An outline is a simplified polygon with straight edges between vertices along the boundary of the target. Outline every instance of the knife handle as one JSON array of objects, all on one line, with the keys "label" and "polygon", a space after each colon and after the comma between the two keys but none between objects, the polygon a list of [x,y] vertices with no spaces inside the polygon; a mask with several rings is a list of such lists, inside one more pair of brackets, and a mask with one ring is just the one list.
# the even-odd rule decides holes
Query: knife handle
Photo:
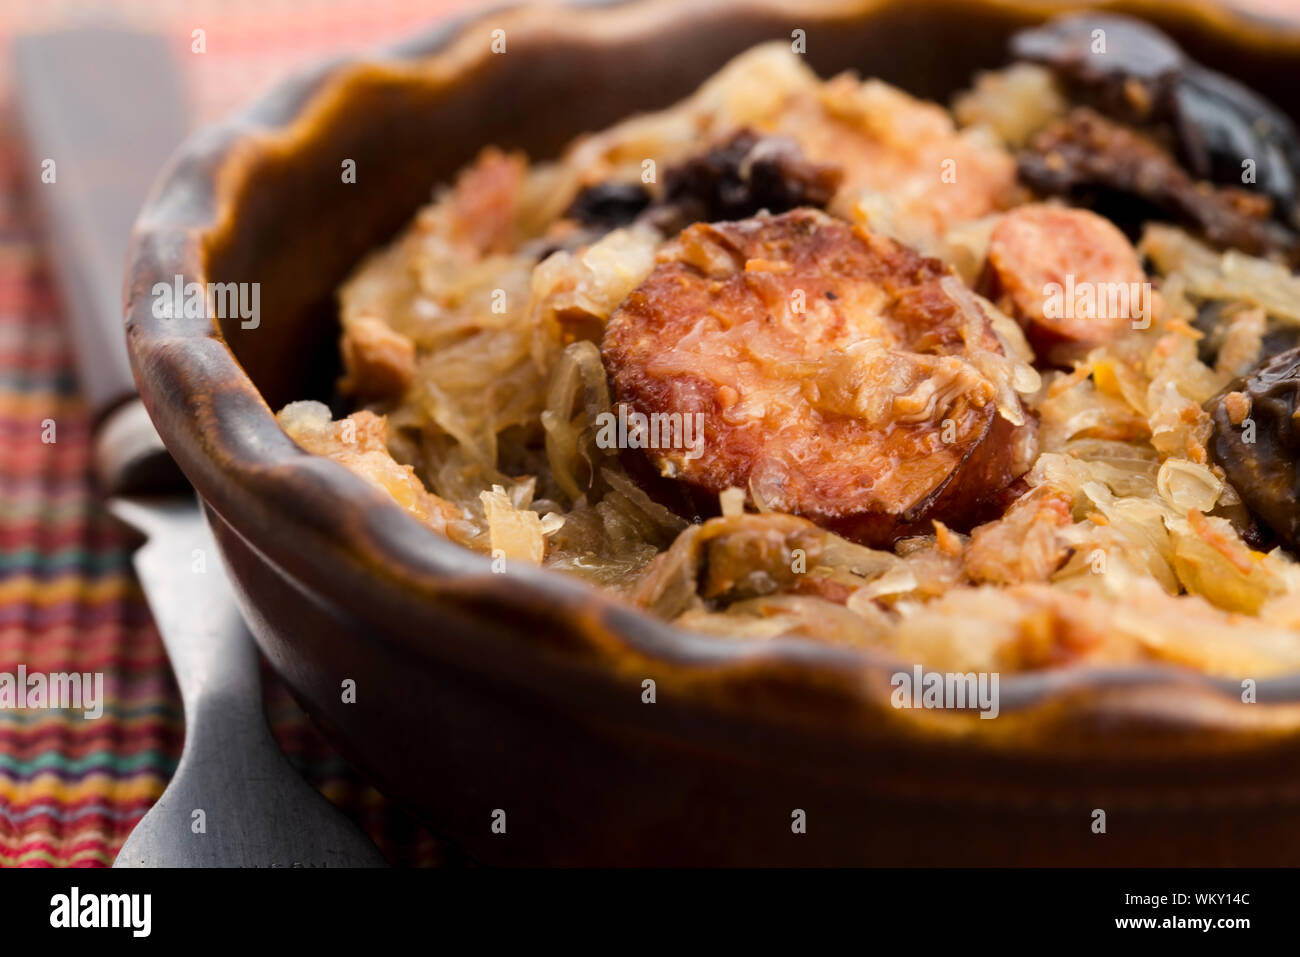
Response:
[{"label": "knife handle", "polygon": [[162,163],[184,136],[187,128],[182,85],[167,42],[162,37],[117,29],[93,28],[20,36],[14,46],[18,111],[24,134],[31,195],[44,226],[47,254],[62,296],[81,387],[96,426],[96,477],[109,494],[169,491],[183,487],[183,481],[139,403],[125,347],[122,301],[123,273],[132,224]]},{"label": "knife handle", "polygon": [[381,867],[386,862],[370,839],[293,769],[271,736],[263,713],[257,651],[238,610],[230,582],[212,536],[193,497],[114,499],[109,505],[117,516],[148,536],[133,561],[174,670],[183,701],[186,727],[182,759],[165,791],[132,832],[116,859],[115,867]]},{"label": "knife handle", "polygon": [[14,46],[17,106],[26,142],[30,192],[46,233],[47,246],[68,317],[81,388],[97,422],[137,392],[125,350],[121,289],[131,226],[159,168],[183,138],[187,128],[182,87],[167,41],[158,36],[117,29],[89,28],[17,37]]}]

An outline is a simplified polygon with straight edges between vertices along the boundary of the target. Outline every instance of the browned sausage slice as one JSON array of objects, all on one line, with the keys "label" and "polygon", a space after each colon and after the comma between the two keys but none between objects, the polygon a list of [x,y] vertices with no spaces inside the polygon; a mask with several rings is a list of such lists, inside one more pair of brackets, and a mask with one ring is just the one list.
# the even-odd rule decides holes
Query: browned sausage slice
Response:
[{"label": "browned sausage slice", "polygon": [[943,263],[814,210],[800,209],[776,217],[765,214],[737,222],[693,225],[661,251],[657,267],[610,318],[601,350],[618,400],[628,416],[683,416],[702,425],[702,441],[690,449],[663,442],[645,452],[663,475],[714,494],[734,485],[771,509],[798,514],[868,544],[888,544],[904,534],[930,530],[930,518],[964,529],[985,517],[999,495],[1026,466],[1033,431],[1006,379],[1009,364],[983,310]]},{"label": "browned sausage slice", "polygon": [[1015,209],[1002,216],[993,230],[988,251],[984,287],[989,296],[1021,323],[1036,354],[1049,363],[1062,364],[1121,334],[1128,327],[1150,321],[1151,291],[1137,254],[1123,233],[1108,220],[1087,210],[1032,203]]}]

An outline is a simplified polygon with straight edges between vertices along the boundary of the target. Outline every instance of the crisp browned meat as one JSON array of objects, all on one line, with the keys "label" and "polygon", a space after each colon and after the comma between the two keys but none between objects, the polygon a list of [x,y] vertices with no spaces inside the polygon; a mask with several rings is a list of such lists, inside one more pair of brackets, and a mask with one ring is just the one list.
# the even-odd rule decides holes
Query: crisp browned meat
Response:
[{"label": "crisp browned meat", "polygon": [[963,556],[966,573],[975,582],[1007,585],[1048,581],[1068,557],[1069,549],[1061,530],[1071,524],[1072,495],[1049,485],[1042,485],[1017,500],[1000,519],[975,528]]},{"label": "crisp browned meat", "polygon": [[986,517],[989,506],[1024,467],[1027,424],[1015,425],[999,411],[1001,347],[984,314],[942,263],[813,210],[799,209],[779,216],[761,215],[737,222],[693,225],[661,251],[657,267],[610,318],[602,351],[618,400],[640,415],[702,414],[703,447],[646,449],[661,474],[714,494],[733,485],[748,490],[751,501],[803,516],[867,544],[887,544],[909,532],[928,531],[931,517],[963,529]]},{"label": "crisp browned meat", "polygon": [[1138,131],[1112,121],[1085,107],[1080,107],[1040,132],[1018,158],[1020,179],[1040,194],[1058,196],[1090,205],[1132,230],[1150,218],[1168,217],[1192,229],[1217,248],[1242,250],[1252,255],[1280,255],[1293,265],[1300,261],[1300,243],[1295,234],[1273,219],[1270,198],[1238,188],[1217,186],[1195,180],[1168,151]]},{"label": "crisp browned meat", "polygon": [[388,419],[366,410],[357,411],[344,419],[332,422],[328,407],[316,402],[292,402],[278,413],[277,420],[292,439],[310,453],[332,459],[373,485],[384,490],[400,505],[438,532],[447,532],[448,524],[463,517],[460,509],[426,489],[410,465],[403,465],[394,460],[387,447]]},{"label": "crisp browned meat", "polygon": [[346,374],[339,387],[344,393],[371,400],[400,398],[413,377],[415,370],[415,347],[412,340],[392,329],[388,324],[373,316],[361,315],[345,324],[341,344],[341,351]]},{"label": "crisp browned meat", "polygon": [[1122,333],[1129,325],[1150,321],[1151,295],[1137,253],[1124,235],[1109,221],[1087,210],[1032,204],[1004,213],[993,230],[987,254],[984,291],[1022,324],[1037,356],[1059,365]]},{"label": "crisp browned meat", "polygon": [[527,160],[521,153],[508,154],[490,147],[483,150],[474,162],[461,172],[450,195],[452,238],[485,255],[510,252],[517,240],[517,223],[519,198],[527,170]]},{"label": "crisp browned meat", "polygon": [[1021,199],[1016,182],[1016,161],[1010,153],[982,137],[955,130],[950,112],[937,104],[919,100],[876,79],[861,84],[847,74],[828,80],[811,98],[795,97],[783,110],[774,131],[792,137],[810,162],[841,167],[845,179],[829,209],[854,221],[887,222],[893,235],[906,235],[920,242],[940,238],[956,225],[1005,209]]}]

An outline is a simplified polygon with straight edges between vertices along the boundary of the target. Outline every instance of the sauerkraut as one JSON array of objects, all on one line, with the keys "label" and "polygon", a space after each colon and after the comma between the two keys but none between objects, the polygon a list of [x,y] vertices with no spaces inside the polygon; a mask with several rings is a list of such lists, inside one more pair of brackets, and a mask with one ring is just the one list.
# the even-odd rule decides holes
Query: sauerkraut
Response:
[{"label": "sauerkraut", "polygon": [[[485,555],[578,575],[657,615],[724,640],[762,640],[780,635],[874,647],[935,668],[1015,671],[1082,663],[1168,662],[1227,677],[1258,677],[1300,669],[1300,569],[1286,550],[1252,548],[1241,498],[1206,453],[1211,424],[1203,405],[1253,362],[1268,320],[1300,324],[1300,283],[1286,267],[1232,251],[1216,253],[1170,225],[1151,225],[1140,245],[1156,295],[1148,324],[1111,320],[1082,336],[1068,366],[1047,364],[1026,342],[1024,316],[1005,313],[982,295],[989,239],[1001,216],[1032,198],[1016,181],[1013,149],[1067,108],[1050,75],[1034,66],[982,77],[952,114],[880,82],[844,75],[822,82],[785,45],[773,43],[738,57],[681,104],[578,139],[557,161],[539,162],[487,148],[391,245],[364,261],[340,291],[344,394],[361,410],[336,423],[320,403],[294,403],[279,413],[282,425],[307,451],[333,458],[382,489],[432,530]],[[781,400],[833,436],[832,421],[858,420],[885,432],[934,415],[968,379],[1015,439],[1013,481],[971,500],[970,523],[946,513],[876,548],[850,540],[808,515],[782,513],[781,484],[721,482],[720,494],[704,496],[631,446],[600,440],[620,412],[601,349],[607,322],[656,269],[682,225],[673,190],[726,190],[733,205],[804,190],[773,190],[762,176],[799,175],[791,141],[823,183],[839,183],[823,212],[941,259],[952,272],[934,286],[971,350],[966,361],[926,359],[943,381],[896,375],[882,344],[853,326],[836,326],[832,350],[784,359],[767,338],[724,338],[730,390],[757,361],[794,383]],[[1202,355],[1197,311],[1212,301],[1234,305],[1216,359]],[[706,157],[674,181],[672,169],[743,131],[748,138],[734,169]],[[779,277],[788,263],[688,264],[701,277],[758,272]],[[721,415],[750,414],[758,395],[738,395]],[[856,385],[852,403],[825,391],[827,378]],[[817,321],[836,322],[835,294],[811,288],[826,301]],[[1051,248],[1054,270],[1070,255],[1067,239]],[[1034,110],[1016,109],[1015,97],[1035,99]],[[1094,273],[1107,262],[1082,255]],[[763,152],[764,136],[785,143]],[[685,320],[676,335],[697,335]],[[831,180],[815,164],[840,170]]]}]

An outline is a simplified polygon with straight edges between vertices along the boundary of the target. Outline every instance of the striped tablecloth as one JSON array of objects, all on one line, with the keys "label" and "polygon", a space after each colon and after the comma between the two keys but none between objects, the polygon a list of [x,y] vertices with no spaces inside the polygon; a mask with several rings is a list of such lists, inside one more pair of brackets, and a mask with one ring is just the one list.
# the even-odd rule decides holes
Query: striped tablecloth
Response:
[{"label": "striped tablecloth", "polygon": [[[184,724],[178,695],[161,642],[132,573],[127,539],[97,503],[89,474],[90,433],[59,308],[22,188],[27,160],[14,136],[6,50],[15,33],[110,18],[173,36],[201,119],[211,118],[247,99],[294,65],[340,49],[355,48],[397,37],[443,14],[456,2],[340,0],[180,0],[123,0],[111,3],[0,0],[0,673],[103,672],[106,704],[103,717],[87,721],[80,712],[0,709],[0,866],[107,866],[134,825],[162,792],[179,756]],[[276,738],[304,776],[365,827],[393,863],[437,864],[440,850],[433,839],[361,781],[320,736],[278,682],[267,674],[266,710]],[[206,30],[206,54],[192,54],[190,40],[194,29]],[[47,419],[55,423],[54,443],[42,441]]]}]

